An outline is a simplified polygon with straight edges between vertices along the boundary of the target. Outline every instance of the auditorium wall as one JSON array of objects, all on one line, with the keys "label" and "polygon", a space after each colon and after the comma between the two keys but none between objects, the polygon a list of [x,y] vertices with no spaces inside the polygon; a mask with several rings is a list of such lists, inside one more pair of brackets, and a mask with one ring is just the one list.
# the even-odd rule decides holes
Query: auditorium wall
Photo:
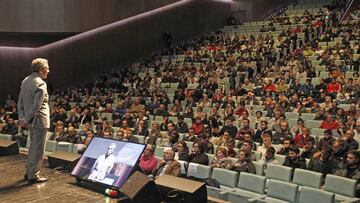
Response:
[{"label": "auditorium wall", "polygon": [[24,0],[0,0],[0,32],[7,32],[82,32],[132,16],[141,13],[169,4],[176,2],[181,0]]},{"label": "auditorium wall", "polygon": [[[31,60],[36,57],[44,57],[49,59],[51,71],[48,80],[49,86],[56,88],[63,88],[76,86],[84,83],[89,80],[94,78],[103,72],[108,72],[121,67],[126,63],[131,63],[136,60],[147,56],[162,49],[164,44],[162,36],[165,30],[172,33],[172,41],[177,42],[198,36],[205,32],[214,31],[222,27],[228,14],[231,9],[231,2],[219,0],[185,0],[153,10],[149,12],[88,31],[60,41],[37,48],[0,47],[0,95],[12,94],[13,96],[17,96],[21,80],[29,73]],[[0,96],[0,101],[4,99],[4,96]]]}]

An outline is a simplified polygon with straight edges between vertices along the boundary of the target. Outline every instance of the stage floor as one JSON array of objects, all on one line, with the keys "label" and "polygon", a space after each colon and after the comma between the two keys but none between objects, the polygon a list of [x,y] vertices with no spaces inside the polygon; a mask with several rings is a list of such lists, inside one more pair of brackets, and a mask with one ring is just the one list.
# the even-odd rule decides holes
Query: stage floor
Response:
[{"label": "stage floor", "polygon": [[25,164],[27,156],[22,154],[7,156],[0,156],[0,202],[25,202],[29,203],[36,202],[90,202],[109,202],[109,200],[103,195],[94,191],[77,186],[76,184],[75,178],[64,172],[48,168],[47,160],[44,160],[43,171],[42,169],[41,175],[49,178],[49,182],[38,184],[28,185],[27,182],[22,180],[25,173]]},{"label": "stage floor", "polygon": [[[35,203],[42,202],[46,203],[50,202],[59,203],[86,202],[93,203],[100,202],[113,203],[118,202],[119,199],[111,199],[101,194],[102,190],[97,192],[93,190],[78,186],[74,177],[70,176],[70,173],[49,168],[47,160],[45,158],[41,175],[49,178],[49,181],[39,184],[28,185],[23,179],[25,172],[25,166],[27,155],[21,154],[8,156],[0,156],[0,203],[19,203],[17,202]],[[226,202],[215,198],[208,197],[208,202],[213,203],[223,203]]]}]

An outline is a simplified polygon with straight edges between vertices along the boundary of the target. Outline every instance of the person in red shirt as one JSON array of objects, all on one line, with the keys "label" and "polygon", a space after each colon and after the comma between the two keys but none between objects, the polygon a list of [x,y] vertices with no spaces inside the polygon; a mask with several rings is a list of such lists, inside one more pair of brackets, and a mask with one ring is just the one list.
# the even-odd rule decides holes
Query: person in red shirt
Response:
[{"label": "person in red shirt", "polygon": [[305,127],[303,127],[301,133],[300,133],[294,137],[293,142],[294,140],[294,146],[301,148],[303,148],[306,144],[307,143],[313,141],[315,141],[313,137],[311,136],[310,135],[309,129]]},{"label": "person in red shirt", "polygon": [[194,133],[197,135],[201,134],[204,130],[204,126],[201,121],[201,116],[200,118],[199,116],[195,118],[195,121],[192,125],[193,130],[194,128]]},{"label": "person in red shirt", "polygon": [[236,110],[235,114],[239,116],[242,116],[244,111],[247,111],[245,112],[249,113],[247,109],[245,107],[245,103],[244,102],[240,102],[239,105],[239,106]]},{"label": "person in red shirt", "polygon": [[263,91],[268,92],[275,92],[277,88],[276,89],[276,85],[272,83],[272,80],[268,80],[267,84],[264,85],[263,90]]},{"label": "person in red shirt", "polygon": [[341,91],[341,87],[340,83],[336,82],[336,79],[333,78],[331,84],[330,82],[327,86],[327,92],[330,93],[337,93]]},{"label": "person in red shirt", "polygon": [[320,128],[330,130],[334,130],[338,129],[339,125],[339,123],[335,120],[334,120],[332,115],[330,114],[328,114],[326,118],[326,120],[322,121],[321,126],[320,124]]},{"label": "person in red shirt", "polygon": [[150,174],[156,169],[158,161],[154,155],[155,147],[154,145],[148,144],[143,152],[142,156],[141,156],[139,165],[143,172],[148,175]]}]

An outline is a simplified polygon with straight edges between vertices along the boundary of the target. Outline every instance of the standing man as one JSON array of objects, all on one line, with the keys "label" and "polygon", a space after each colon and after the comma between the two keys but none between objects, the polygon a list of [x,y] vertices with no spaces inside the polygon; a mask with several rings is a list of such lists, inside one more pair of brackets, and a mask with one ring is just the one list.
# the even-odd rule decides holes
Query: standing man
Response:
[{"label": "standing man", "polygon": [[28,181],[29,184],[44,182],[48,180],[48,178],[43,178],[39,176],[40,168],[42,167],[46,136],[47,131],[50,126],[50,114],[48,102],[49,98],[47,90],[47,86],[44,80],[46,79],[49,72],[49,67],[47,59],[37,58],[31,62],[31,69],[32,73],[22,81],[18,102],[19,126],[28,128],[30,133],[30,143],[31,141],[26,167],[26,172],[24,179]]}]

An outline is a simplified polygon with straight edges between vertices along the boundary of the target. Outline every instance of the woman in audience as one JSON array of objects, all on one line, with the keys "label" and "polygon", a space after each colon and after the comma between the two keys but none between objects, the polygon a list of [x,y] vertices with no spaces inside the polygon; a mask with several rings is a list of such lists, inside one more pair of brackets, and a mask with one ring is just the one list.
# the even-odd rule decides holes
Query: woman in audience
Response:
[{"label": "woman in audience", "polygon": [[152,171],[156,169],[158,161],[154,155],[155,149],[155,145],[147,144],[147,145],[140,159],[139,165],[144,174],[149,175],[153,172]]},{"label": "woman in audience", "polygon": [[151,130],[149,132],[147,143],[148,144],[156,145],[156,139],[159,137],[160,133],[160,127],[158,122],[152,122]]},{"label": "woman in audience", "polygon": [[186,143],[187,142],[180,140],[182,141],[178,141],[176,145],[176,150],[174,159],[177,160],[188,161],[189,157],[189,152],[188,147]]},{"label": "woman in audience", "polygon": [[187,111],[183,114],[184,118],[189,118],[193,119],[194,118],[194,114],[193,109],[192,107],[187,107],[186,110]]},{"label": "woman in audience", "polygon": [[197,142],[193,144],[193,148],[189,155],[189,162],[198,163],[198,164],[207,165],[209,164],[209,159],[206,153],[205,152],[205,148],[204,144],[200,142]]},{"label": "woman in audience", "polygon": [[246,153],[242,150],[240,150],[238,154],[238,158],[237,162],[229,165],[227,165],[226,169],[227,169],[239,172],[240,173],[242,172],[256,174],[256,170],[255,166],[250,159],[246,158]]},{"label": "woman in audience", "polygon": [[216,151],[216,155],[210,164],[211,167],[216,168],[229,168],[232,163],[230,159],[228,157],[228,152],[226,148],[222,147],[218,147]]}]

